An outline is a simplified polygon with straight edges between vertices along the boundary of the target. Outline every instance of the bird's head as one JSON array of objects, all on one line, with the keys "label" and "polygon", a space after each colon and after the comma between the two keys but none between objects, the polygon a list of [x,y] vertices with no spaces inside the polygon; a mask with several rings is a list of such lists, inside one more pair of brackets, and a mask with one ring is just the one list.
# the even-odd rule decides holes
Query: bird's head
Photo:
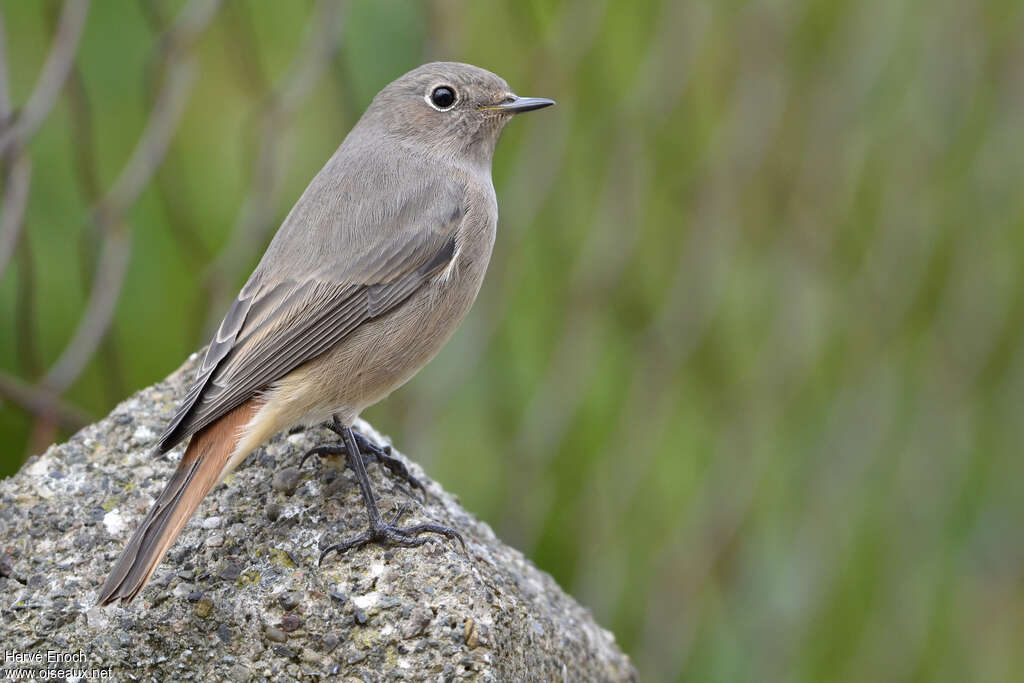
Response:
[{"label": "bird's head", "polygon": [[481,68],[457,62],[432,62],[419,67],[398,78],[383,89],[374,99],[360,123],[372,126],[384,136],[428,153],[449,156],[455,159],[489,164],[498,138],[504,125],[513,115],[554,105],[553,99],[518,97],[502,78]]}]

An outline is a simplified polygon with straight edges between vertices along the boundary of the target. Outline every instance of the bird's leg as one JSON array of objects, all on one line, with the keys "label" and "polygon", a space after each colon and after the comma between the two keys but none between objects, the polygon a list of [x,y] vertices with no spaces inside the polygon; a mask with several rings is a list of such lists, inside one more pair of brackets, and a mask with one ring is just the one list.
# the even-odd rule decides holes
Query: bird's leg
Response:
[{"label": "bird's leg", "polygon": [[321,553],[318,564],[331,552],[342,552],[371,543],[407,547],[419,546],[431,539],[421,534],[433,533],[458,540],[465,550],[465,543],[460,534],[452,528],[437,524],[427,523],[405,527],[398,526],[397,523],[404,512],[404,507],[391,522],[385,522],[380,514],[361,455],[360,448],[353,430],[335,421],[331,431],[337,428],[345,444],[348,466],[353,470],[366,507],[369,523],[369,529],[356,537],[327,547]]},{"label": "bird's leg", "polygon": [[[358,431],[352,430],[357,445],[363,458],[364,464],[374,459],[411,487],[425,492],[423,485],[409,471],[405,464],[399,459],[392,455],[390,445],[379,446]],[[300,463],[300,467],[304,467],[307,460],[312,457],[332,456],[348,454],[344,442],[340,445],[329,445],[319,446],[309,450],[303,457]],[[344,440],[344,426],[336,419],[324,425]]]}]

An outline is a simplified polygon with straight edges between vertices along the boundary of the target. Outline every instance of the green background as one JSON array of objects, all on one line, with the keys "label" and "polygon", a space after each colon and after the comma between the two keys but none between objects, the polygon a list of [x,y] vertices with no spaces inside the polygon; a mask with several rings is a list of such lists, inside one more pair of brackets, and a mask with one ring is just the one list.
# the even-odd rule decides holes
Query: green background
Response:
[{"label": "green background", "polygon": [[[761,0],[721,2],[568,0],[485,2],[362,0],[341,7],[338,48],[281,115],[272,115],[312,40],[324,31],[321,9],[307,2],[226,2],[194,44],[171,59],[195,58],[193,87],[165,160],[127,214],[132,253],[112,330],[65,400],[98,418],[135,390],[164,377],[204,342],[281,219],[380,87],[424,61],[442,58],[471,62],[503,75],[519,94],[553,97],[559,106],[511,122],[499,146],[493,169],[502,218],[491,267],[476,307],[440,356],[403,389],[365,415],[481,517],[596,613],[651,681],[1009,681],[1024,678],[1024,461],[1020,456],[1024,380],[1024,9],[1021,2],[942,0]],[[160,39],[184,3],[111,0],[92,3],[73,78],[27,149],[33,164],[24,241],[0,281],[0,370],[31,383],[52,366],[80,320],[100,242],[90,209],[130,157],[167,70]],[[12,101],[26,102],[50,47],[59,5],[9,0],[2,5]],[[0,474],[12,474],[32,449],[32,416],[8,401],[0,404]],[[230,238],[248,204],[268,208],[267,228]],[[258,173],[260,154],[269,155],[270,180]]]}]

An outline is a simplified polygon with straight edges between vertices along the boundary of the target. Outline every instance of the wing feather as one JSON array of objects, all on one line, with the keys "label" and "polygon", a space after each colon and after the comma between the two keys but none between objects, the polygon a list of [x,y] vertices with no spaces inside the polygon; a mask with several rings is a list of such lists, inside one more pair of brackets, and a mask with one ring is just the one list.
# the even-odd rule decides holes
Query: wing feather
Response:
[{"label": "wing feather", "polygon": [[[295,264],[302,271],[269,283],[274,272],[258,267],[228,312],[208,348],[197,377],[159,443],[159,451],[166,452],[182,440],[216,420],[292,370],[333,347],[367,321],[394,310],[429,279],[446,267],[455,256],[457,227],[464,214],[459,207],[461,194],[429,185],[421,189],[427,196],[414,196],[393,215],[405,224],[383,229],[341,232],[351,236],[318,264]],[[409,205],[418,205],[421,211],[411,211]]]}]

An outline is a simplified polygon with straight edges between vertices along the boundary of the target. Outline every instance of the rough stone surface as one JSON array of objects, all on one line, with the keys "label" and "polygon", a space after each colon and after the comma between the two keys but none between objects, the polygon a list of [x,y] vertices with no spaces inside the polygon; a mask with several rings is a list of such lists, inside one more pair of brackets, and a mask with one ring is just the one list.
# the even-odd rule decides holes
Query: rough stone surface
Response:
[{"label": "rough stone surface", "polygon": [[[16,476],[0,481],[0,650],[85,652],[83,667],[110,668],[114,680],[282,681],[327,679],[350,680],[615,681],[635,679],[635,672],[611,635],[543,573],[462,508],[412,461],[406,466],[428,486],[426,502],[412,502],[405,523],[432,520],[458,528],[467,541],[468,554],[449,541],[414,549],[364,548],[316,565],[320,547],[362,530],[366,519],[358,492],[340,461],[309,464],[298,479],[285,468],[296,467],[304,451],[332,437],[321,428],[276,437],[209,495],[140,596],[129,606],[94,607],[96,594],[113,561],[167,479],[182,450],[154,457],[152,449],[191,377],[194,359],[171,377],[121,403],[110,416],[28,462]],[[386,514],[411,501],[378,465],[368,468]],[[364,433],[381,440],[365,423]]]}]

